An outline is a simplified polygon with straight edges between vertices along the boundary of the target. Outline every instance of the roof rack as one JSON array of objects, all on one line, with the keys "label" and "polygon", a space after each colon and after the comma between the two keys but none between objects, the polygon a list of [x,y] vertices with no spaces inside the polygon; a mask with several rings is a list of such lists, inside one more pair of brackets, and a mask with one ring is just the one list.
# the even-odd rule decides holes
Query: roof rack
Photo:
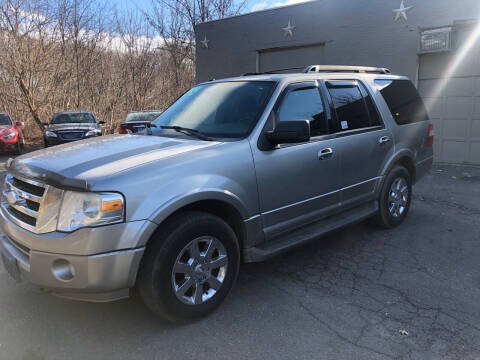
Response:
[{"label": "roof rack", "polygon": [[389,69],[385,68],[372,67],[362,66],[355,66],[333,65],[310,65],[303,70],[304,73],[317,72],[330,72],[365,73],[387,74],[391,73]]}]

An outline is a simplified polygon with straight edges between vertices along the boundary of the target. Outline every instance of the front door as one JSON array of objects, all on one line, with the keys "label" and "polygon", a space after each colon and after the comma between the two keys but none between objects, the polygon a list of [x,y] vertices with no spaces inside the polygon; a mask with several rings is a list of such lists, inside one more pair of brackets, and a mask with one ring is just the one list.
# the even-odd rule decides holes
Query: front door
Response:
[{"label": "front door", "polygon": [[[270,117],[271,122],[299,120],[310,120],[311,138],[309,142],[297,144],[281,144],[272,150],[262,150],[252,143],[257,179],[261,213],[263,218],[265,235],[267,241],[299,228],[316,222],[331,210],[339,207],[340,199],[338,188],[340,161],[336,146],[336,139],[331,139],[329,135],[329,112],[325,110],[324,103],[316,81],[289,85],[281,95]],[[267,123],[267,127],[273,125]]]}]

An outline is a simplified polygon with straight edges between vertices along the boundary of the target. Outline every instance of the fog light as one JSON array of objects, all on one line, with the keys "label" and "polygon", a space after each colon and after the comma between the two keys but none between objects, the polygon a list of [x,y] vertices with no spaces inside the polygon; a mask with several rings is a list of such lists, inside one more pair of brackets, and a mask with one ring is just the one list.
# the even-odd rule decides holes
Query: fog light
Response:
[{"label": "fog light", "polygon": [[72,281],[75,276],[75,269],[74,267],[71,263],[66,260],[62,259],[58,259],[56,260],[55,260],[52,267],[52,271],[55,278],[61,281]]}]

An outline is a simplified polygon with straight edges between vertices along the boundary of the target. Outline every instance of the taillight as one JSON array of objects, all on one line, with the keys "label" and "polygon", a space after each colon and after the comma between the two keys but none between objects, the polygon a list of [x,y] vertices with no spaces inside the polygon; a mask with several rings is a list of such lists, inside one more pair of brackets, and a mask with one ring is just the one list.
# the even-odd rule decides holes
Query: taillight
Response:
[{"label": "taillight", "polygon": [[434,138],[434,129],[433,124],[429,124],[428,129],[427,140],[426,145],[429,146],[433,146]]},{"label": "taillight", "polygon": [[119,134],[127,134],[126,128],[121,125],[120,124],[119,130]]}]

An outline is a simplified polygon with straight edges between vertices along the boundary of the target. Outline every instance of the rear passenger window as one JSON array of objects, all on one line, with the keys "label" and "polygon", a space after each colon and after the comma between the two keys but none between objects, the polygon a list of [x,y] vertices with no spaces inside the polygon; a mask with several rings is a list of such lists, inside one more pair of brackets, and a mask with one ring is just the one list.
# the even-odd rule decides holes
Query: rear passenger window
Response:
[{"label": "rear passenger window", "polygon": [[318,88],[314,87],[310,88],[301,88],[290,91],[285,97],[278,111],[278,121],[308,120],[310,124],[311,134],[312,137],[328,134],[328,128],[323,103]]},{"label": "rear passenger window", "polygon": [[394,119],[398,125],[403,125],[428,120],[428,114],[424,104],[414,85],[408,80],[392,80],[376,79],[375,84],[387,104]]},{"label": "rear passenger window", "polygon": [[332,99],[333,104],[337,115],[339,131],[344,131],[364,128],[381,125],[381,123],[371,98],[362,84],[363,94],[355,81],[328,81],[327,87]]}]

